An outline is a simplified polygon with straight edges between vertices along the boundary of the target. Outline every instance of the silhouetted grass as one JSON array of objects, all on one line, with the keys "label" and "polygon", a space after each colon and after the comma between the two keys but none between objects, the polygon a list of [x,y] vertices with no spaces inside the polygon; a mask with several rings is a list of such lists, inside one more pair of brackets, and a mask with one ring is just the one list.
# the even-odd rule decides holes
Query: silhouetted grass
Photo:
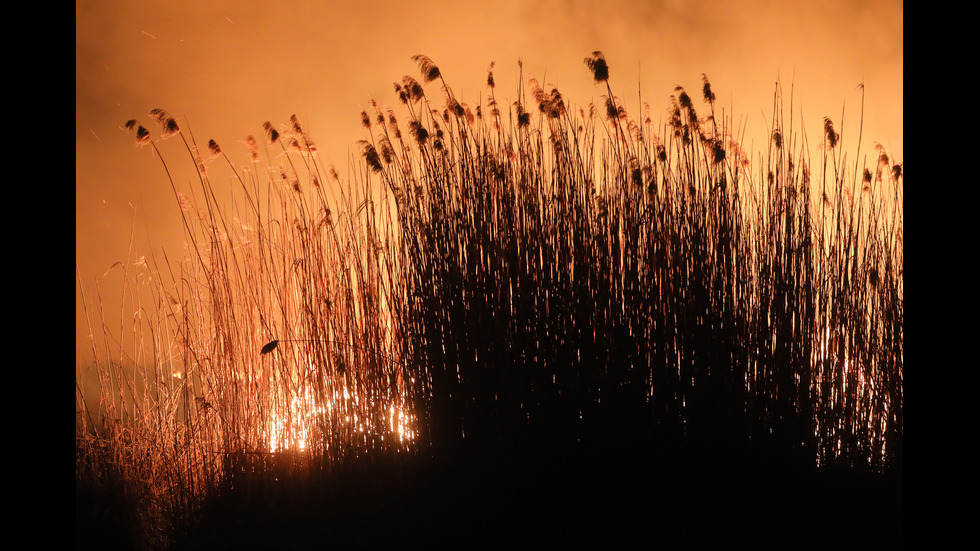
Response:
[{"label": "silhouetted grass", "polygon": [[779,89],[774,99],[772,141],[752,164],[742,156],[728,122],[717,120],[707,78],[703,109],[678,87],[662,124],[630,117],[611,90],[608,68],[598,51],[585,61],[608,90],[607,110],[570,111],[556,89],[544,90],[532,77],[519,93],[510,115],[468,119],[444,83],[436,101],[423,96],[405,101],[412,126],[426,128],[431,141],[392,138],[383,116],[371,136],[395,146],[390,163],[375,165],[371,179],[396,193],[405,256],[407,365],[416,370],[428,417],[419,427],[435,443],[549,438],[568,443],[607,438],[696,442],[740,453],[792,453],[801,462],[864,464],[882,470],[900,454],[902,337],[900,180],[883,157],[875,174],[858,182],[844,167],[841,139],[829,119],[816,163],[809,156],[807,144],[788,139]]},{"label": "silhouetted grass", "polygon": [[[174,189],[191,246],[190,258],[134,263],[152,297],[134,326],[134,351],[94,346],[102,391],[98,411],[89,411],[79,390],[78,456],[95,457],[104,470],[76,459],[77,481],[114,473],[127,500],[135,493],[142,533],[188,546],[207,546],[209,529],[260,508],[281,535],[298,529],[296,520],[273,521],[269,496],[297,499],[306,524],[305,541],[339,541],[341,525],[387,526],[386,534],[433,536],[417,524],[449,517],[461,532],[477,530],[481,517],[510,524],[535,521],[504,511],[528,500],[546,502],[551,525],[598,512],[594,503],[609,503],[635,526],[684,502],[695,510],[727,481],[758,480],[753,495],[762,496],[775,473],[796,472],[813,492],[815,476],[840,469],[901,477],[903,428],[902,169],[877,145],[870,168],[846,157],[847,139],[827,117],[816,145],[797,132],[777,86],[763,151],[746,152],[732,120],[719,118],[707,76],[698,101],[678,86],[662,117],[629,114],[600,51],[584,60],[604,92],[602,105],[574,108],[559,91],[524,74],[515,97],[499,100],[491,65],[486,103],[470,106],[456,98],[433,59],[415,55],[423,83],[407,75],[394,85],[396,108],[373,104],[361,116],[365,132],[349,182],[342,182],[295,117],[281,128],[265,123],[265,140],[246,139],[252,163],[239,167],[211,140],[205,160],[189,132],[162,110],[152,112],[164,137],[178,136],[198,169],[200,189],[188,198]],[[666,503],[645,502],[629,514],[616,488],[631,485],[651,492],[676,484]],[[221,167],[241,188],[230,205],[216,198],[209,175]],[[808,526],[829,496],[780,512]],[[731,514],[750,490],[735,486],[709,518]],[[149,130],[131,120],[138,144],[160,151]],[[494,496],[495,490],[536,487],[548,495]],[[454,510],[456,484],[474,515]],[[732,530],[754,522],[739,516]]]}]

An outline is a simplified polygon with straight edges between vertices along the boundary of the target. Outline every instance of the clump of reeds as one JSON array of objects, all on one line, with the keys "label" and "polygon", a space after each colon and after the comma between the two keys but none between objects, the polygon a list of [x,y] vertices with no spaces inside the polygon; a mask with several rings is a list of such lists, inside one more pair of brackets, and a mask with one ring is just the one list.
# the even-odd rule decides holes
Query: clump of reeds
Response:
[{"label": "clump of reeds", "polygon": [[[750,158],[730,121],[716,119],[710,82],[703,76],[701,108],[681,86],[669,98],[663,122],[633,114],[614,93],[603,53],[595,51],[584,63],[605,90],[600,107],[576,108],[556,89],[525,79],[513,99],[499,100],[491,63],[486,104],[470,107],[456,98],[432,59],[415,55],[423,84],[407,75],[393,85],[402,114],[374,103],[360,114],[366,137],[356,142],[363,162],[346,183],[324,159],[296,117],[280,127],[264,123],[265,139],[245,138],[247,163],[239,166],[211,139],[206,160],[175,119],[160,109],[150,113],[161,126],[159,140],[135,120],[126,124],[140,146],[151,146],[170,174],[158,141],[178,136],[198,175],[195,189],[182,191],[170,180],[192,251],[187,259],[144,259],[128,277],[143,278],[145,290],[130,290],[130,305],[140,310],[130,349],[94,346],[101,393],[96,410],[79,397],[86,450],[108,449],[127,488],[174,527],[211,496],[281,477],[302,482],[334,468],[417,451],[452,455],[461,445],[521,446],[529,442],[581,449],[637,440],[651,446],[687,446],[740,458],[775,454],[801,464],[865,465],[881,471],[901,462],[903,426],[903,321],[902,170],[879,146],[875,169],[844,168],[844,136],[825,118],[823,147],[815,160],[785,118],[777,87],[765,148]],[[234,204],[219,202],[208,175],[222,163],[240,189]]]},{"label": "clump of reeds", "polygon": [[[403,311],[408,365],[417,381],[425,419],[420,428],[434,444],[484,439],[493,443],[545,436],[571,442],[608,437],[697,441],[751,453],[787,452],[802,462],[865,464],[884,469],[900,452],[902,347],[900,173],[879,171],[864,194],[838,161],[842,138],[828,117],[824,121],[826,147],[817,162],[787,129],[777,89],[769,148],[752,164],[733,137],[731,123],[715,119],[711,83],[703,76],[702,96],[709,116],[701,118],[692,96],[677,86],[663,126],[632,117],[613,92],[604,55],[596,51],[584,60],[596,82],[606,84],[605,117],[569,110],[557,89],[549,93],[530,77],[513,102],[511,112],[472,124],[447,105],[433,105],[423,92],[403,99],[415,137],[438,134],[442,148],[421,139],[397,143],[401,162],[380,167],[366,155],[374,176],[397,195],[407,302]],[[489,103],[496,106],[493,73],[488,76]],[[383,125],[372,132],[391,141]]]},{"label": "clump of reeds", "polygon": [[[86,396],[78,382],[79,440],[88,457],[108,449],[117,479],[160,530],[185,528],[204,502],[231,491],[240,492],[278,477],[299,485],[335,468],[379,456],[414,452],[414,414],[407,402],[401,352],[393,345],[400,329],[387,321],[401,295],[385,252],[394,236],[375,205],[374,189],[338,190],[337,171],[319,158],[314,144],[295,117],[286,125],[263,124],[265,142],[250,136],[245,140],[247,165],[236,165],[221,146],[211,139],[203,156],[192,137],[161,109],[150,113],[162,126],[157,136],[134,120],[126,125],[141,146],[151,147],[169,175],[167,138],[179,141],[191,160],[198,185],[182,190],[169,177],[192,256],[178,260],[143,258],[125,270],[125,307],[139,312],[131,332],[116,333],[102,322],[101,331],[119,347],[92,345],[101,396]],[[238,185],[234,204],[224,204],[216,194],[209,175],[223,164]],[[101,333],[97,314],[91,321],[94,335]]]}]

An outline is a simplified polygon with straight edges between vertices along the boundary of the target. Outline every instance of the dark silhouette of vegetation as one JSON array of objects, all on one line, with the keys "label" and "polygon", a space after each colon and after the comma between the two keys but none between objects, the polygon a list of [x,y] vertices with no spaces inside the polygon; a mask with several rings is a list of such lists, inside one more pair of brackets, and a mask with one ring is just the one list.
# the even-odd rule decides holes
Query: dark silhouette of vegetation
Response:
[{"label": "dark silhouette of vegetation", "polygon": [[[497,445],[544,439],[566,443],[629,439],[702,445],[742,455],[781,453],[802,464],[842,462],[884,469],[901,455],[902,314],[900,220],[888,219],[882,199],[853,189],[840,168],[813,181],[810,156],[776,139],[751,171],[737,152],[726,122],[699,118],[690,97],[679,87],[672,120],[663,129],[633,121],[619,108],[611,109],[604,120],[553,109],[535,82],[531,82],[540,113],[533,124],[522,125],[524,90],[515,103],[518,120],[499,118],[472,125],[462,117],[421,104],[411,124],[433,124],[452,146],[437,151],[423,143],[401,143],[401,161],[382,170],[379,178],[396,193],[405,256],[404,356],[415,380],[422,381],[417,409],[429,416],[419,426],[437,444],[467,441]],[[839,137],[826,117],[827,146],[818,164],[835,163]],[[902,184],[879,171],[874,183],[892,201]],[[586,61],[600,82],[610,84],[608,69],[599,51]],[[785,135],[779,104],[773,107],[773,136]],[[705,77],[705,99],[712,114],[715,100]],[[831,207],[812,201],[819,188]]]},{"label": "dark silhouette of vegetation", "polygon": [[[538,499],[541,525],[589,523],[685,522],[690,527],[724,518],[732,531],[768,517],[771,531],[788,533],[825,520],[823,509],[847,495],[835,473],[866,473],[868,480],[901,480],[903,449],[903,172],[878,145],[875,168],[845,165],[845,137],[828,117],[814,158],[804,136],[794,135],[777,86],[765,149],[749,160],[730,121],[716,119],[715,96],[705,75],[701,107],[679,86],[670,98],[665,122],[629,114],[600,51],[584,60],[603,92],[601,105],[575,109],[557,89],[527,78],[512,99],[498,101],[491,63],[486,104],[472,108],[456,98],[431,58],[415,56],[425,87],[409,75],[393,85],[411,136],[393,109],[375,104],[359,115],[366,134],[357,144],[363,163],[343,186],[295,117],[279,130],[266,122],[266,152],[249,136],[250,167],[236,167],[211,139],[211,161],[224,158],[245,196],[233,213],[218,205],[199,149],[167,112],[153,110],[164,137],[179,136],[197,166],[202,191],[196,208],[173,187],[197,255],[177,266],[147,268],[159,282],[157,338],[170,335],[178,353],[157,355],[152,366],[128,374],[102,350],[100,412],[90,412],[80,394],[79,455],[111,449],[115,474],[141,492],[144,524],[165,526],[173,545],[188,548],[211,546],[222,523],[260,511],[279,534],[298,530],[298,523],[273,512],[302,510],[306,541],[341,541],[341,525],[390,523],[385,534],[437,537],[420,522],[471,535],[485,518],[510,526],[538,521],[505,510]],[[765,501],[787,472],[803,487],[786,509],[766,502],[757,518],[738,510],[741,499]],[[900,481],[882,492],[880,532],[901,509]],[[632,509],[618,489],[664,495]],[[148,129],[131,120],[138,144],[158,148]],[[76,458],[76,479],[91,479],[92,472]],[[289,508],[269,496],[290,496]]]}]

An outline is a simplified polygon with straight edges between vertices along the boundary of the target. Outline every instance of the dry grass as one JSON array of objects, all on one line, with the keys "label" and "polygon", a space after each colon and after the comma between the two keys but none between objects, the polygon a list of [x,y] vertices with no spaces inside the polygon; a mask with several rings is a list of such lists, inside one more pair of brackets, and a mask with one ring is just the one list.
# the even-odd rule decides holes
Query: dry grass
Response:
[{"label": "dry grass", "polygon": [[[156,149],[163,138],[180,139],[200,178],[194,198],[175,193],[192,250],[187,259],[145,259],[126,267],[134,319],[132,350],[91,312],[100,396],[85,396],[79,374],[76,478],[134,504],[142,540],[160,541],[189,523],[207,500],[285,479],[301,486],[339,469],[378,465],[413,456],[462,457],[472,449],[598,450],[636,441],[651,449],[691,449],[741,462],[764,460],[793,465],[843,466],[880,472],[902,468],[903,316],[902,171],[879,146],[870,168],[846,158],[847,138],[825,118],[825,134],[816,146],[792,131],[793,117],[776,88],[767,147],[756,153],[742,150],[741,129],[715,115],[714,95],[705,76],[701,105],[678,87],[660,123],[646,112],[635,117],[614,94],[606,61],[598,51],[584,60],[596,81],[607,85],[602,107],[574,108],[553,88],[528,79],[509,99],[500,101],[490,72],[487,104],[473,107],[457,100],[432,59],[415,55],[424,85],[408,75],[395,84],[398,110],[376,105],[361,115],[367,136],[358,143],[362,161],[345,182],[323,161],[297,118],[280,127],[265,123],[265,144],[249,136],[248,164],[237,165],[211,140],[205,160],[192,137],[162,110],[151,113],[161,126],[158,139],[135,120],[128,125],[140,144]],[[241,184],[233,204],[218,202],[209,179],[220,168]]]}]

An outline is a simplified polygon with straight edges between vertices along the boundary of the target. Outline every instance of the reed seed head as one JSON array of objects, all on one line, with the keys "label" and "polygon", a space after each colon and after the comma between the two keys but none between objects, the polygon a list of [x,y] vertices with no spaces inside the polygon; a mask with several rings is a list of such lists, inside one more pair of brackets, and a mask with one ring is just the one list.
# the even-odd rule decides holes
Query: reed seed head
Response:
[{"label": "reed seed head", "polygon": [[293,131],[299,134],[303,134],[303,129],[299,121],[297,116],[294,114],[290,116],[290,121],[293,127]]},{"label": "reed seed head", "polygon": [[609,68],[602,52],[600,51],[594,51],[591,57],[584,58],[584,62],[592,73],[594,80],[596,83],[608,81],[609,75]]},{"label": "reed seed head", "polygon": [[167,118],[162,124],[164,132],[163,133],[163,137],[168,137],[179,133],[180,128],[177,122],[174,118]]},{"label": "reed seed head", "polygon": [[703,89],[702,87],[704,101],[708,103],[712,103],[715,101],[716,97],[711,88],[710,82],[704,73],[702,73]]},{"label": "reed seed head", "polygon": [[379,142],[378,148],[380,149],[380,153],[381,157],[386,164],[390,164],[394,159],[394,150],[388,138],[383,136],[382,136]]},{"label": "reed seed head", "polygon": [[152,139],[150,133],[146,128],[141,125],[139,125],[136,131],[136,145],[141,147],[150,143],[151,143]]},{"label": "reed seed head", "polygon": [[518,123],[518,128],[524,128],[530,125],[530,114],[524,109],[522,104],[518,101],[514,102],[515,111],[517,115]]},{"label": "reed seed head", "polygon": [[427,142],[428,136],[428,131],[420,122],[416,121],[411,121],[409,127],[410,127],[410,131],[419,146],[423,146]]},{"label": "reed seed head", "polygon": [[402,88],[407,95],[407,99],[416,102],[424,98],[424,92],[422,86],[412,77],[407,75],[402,78]]},{"label": "reed seed head", "polygon": [[269,140],[270,145],[274,144],[278,142],[280,136],[278,131],[274,128],[270,121],[263,122],[263,128],[266,132]]},{"label": "reed seed head", "polygon": [[616,120],[619,116],[619,112],[615,102],[612,97],[605,97],[606,116],[608,120]]},{"label": "reed seed head", "polygon": [[258,144],[254,136],[250,134],[245,139],[245,144],[249,150],[254,163],[257,163],[261,161],[258,151]]},{"label": "reed seed head", "polygon": [[678,100],[681,107],[687,109],[693,109],[693,103],[690,97],[686,92],[682,86],[676,86],[674,91],[679,92],[678,96]]},{"label": "reed seed head", "polygon": [[169,113],[162,109],[154,109],[148,114],[161,125],[162,133],[162,137],[165,138],[172,136],[180,132],[180,128],[177,122]]},{"label": "reed seed head", "polygon": [[369,167],[375,172],[381,172],[382,167],[378,153],[375,147],[369,142],[365,140],[359,140],[357,144],[361,150],[363,156]]},{"label": "reed seed head", "polygon": [[401,84],[396,82],[392,85],[394,85],[394,89],[399,99],[403,104],[407,104],[409,99],[409,95],[407,91]]},{"label": "reed seed head", "polygon": [[424,81],[427,83],[440,78],[441,74],[439,68],[434,64],[430,58],[421,54],[413,55],[411,59],[417,62]]},{"label": "reed seed head", "polygon": [[828,117],[823,117],[824,125],[825,135],[827,142],[831,149],[835,148],[838,143],[840,137],[839,133],[835,132],[834,128],[833,123]]},{"label": "reed seed head", "polygon": [[165,119],[169,118],[169,114],[163,109],[156,108],[151,110],[149,114],[153,119],[159,123],[162,123]]},{"label": "reed seed head", "polygon": [[725,160],[726,156],[726,152],[724,147],[724,143],[720,140],[713,140],[711,144],[711,151],[714,162],[716,164],[720,163]]}]

